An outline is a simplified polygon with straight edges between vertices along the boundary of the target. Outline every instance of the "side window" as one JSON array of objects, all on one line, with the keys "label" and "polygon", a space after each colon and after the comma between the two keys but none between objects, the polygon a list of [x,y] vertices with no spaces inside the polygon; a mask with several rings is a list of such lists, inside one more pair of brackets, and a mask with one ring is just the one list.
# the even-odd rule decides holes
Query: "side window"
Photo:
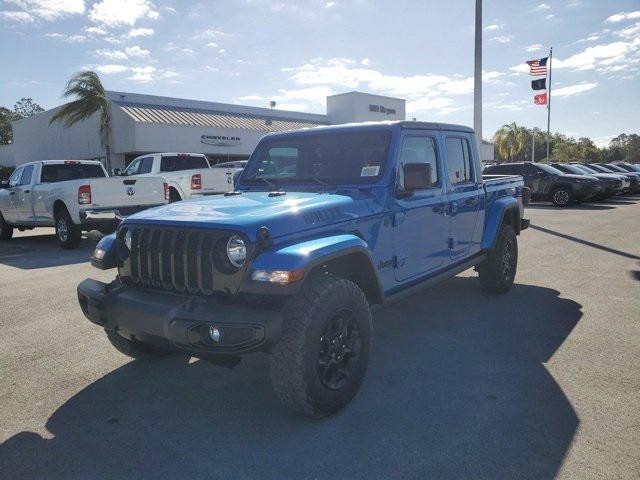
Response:
[{"label": "side window", "polygon": [[438,160],[437,160],[435,140],[430,137],[406,136],[403,141],[399,164],[398,175],[398,185],[404,189],[404,176],[403,165],[411,163],[427,163],[431,165],[432,187],[439,186]]},{"label": "side window", "polygon": [[136,159],[125,169],[124,174],[127,175],[134,175],[138,174],[138,172],[140,165],[142,159]]},{"label": "side window", "polygon": [[446,139],[446,162],[447,170],[451,185],[456,185],[472,182],[472,171],[469,146],[467,140],[459,137],[450,137]]},{"label": "side window", "polygon": [[20,185],[29,185],[31,182],[32,177],[34,169],[34,165],[29,165],[25,167],[24,167],[19,184]]},{"label": "side window", "polygon": [[139,171],[136,173],[140,174],[144,174],[151,173],[153,165],[153,157],[146,157],[141,159]]},{"label": "side window", "polygon": [[10,187],[14,187],[18,185],[22,175],[23,170],[22,166],[21,168],[16,169],[10,177],[9,180],[9,185]]}]

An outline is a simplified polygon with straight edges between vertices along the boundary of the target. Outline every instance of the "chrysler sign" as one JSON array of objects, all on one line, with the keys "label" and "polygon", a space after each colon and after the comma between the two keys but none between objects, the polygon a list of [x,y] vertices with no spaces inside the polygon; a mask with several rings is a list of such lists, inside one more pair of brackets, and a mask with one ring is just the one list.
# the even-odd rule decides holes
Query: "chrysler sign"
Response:
[{"label": "chrysler sign", "polygon": [[226,147],[239,146],[241,143],[240,137],[235,136],[215,135],[201,135],[201,143],[209,145]]}]

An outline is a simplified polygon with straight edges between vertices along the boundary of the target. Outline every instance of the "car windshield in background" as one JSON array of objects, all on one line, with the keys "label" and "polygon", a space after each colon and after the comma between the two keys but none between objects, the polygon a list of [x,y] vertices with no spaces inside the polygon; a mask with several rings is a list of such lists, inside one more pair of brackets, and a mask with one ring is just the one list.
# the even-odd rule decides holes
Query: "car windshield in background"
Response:
[{"label": "car windshield in background", "polygon": [[584,175],[585,173],[584,171],[577,167],[573,165],[563,165],[563,166],[568,172],[573,174]]},{"label": "car windshield in background", "polygon": [[44,164],[42,168],[41,181],[43,183],[52,183],[64,181],[91,178],[101,178],[106,176],[104,171],[101,165],[93,164],[67,163],[62,164]]},{"label": "car windshield in background", "polygon": [[589,167],[588,167],[581,165],[572,165],[575,167],[583,171],[584,172],[591,174],[596,174],[601,173]]},{"label": "car windshield in background", "polygon": [[540,163],[536,163],[535,165],[543,170],[548,173],[556,175],[561,174],[565,174],[562,171],[549,165]]},{"label": "car windshield in background", "polygon": [[276,138],[261,142],[246,167],[241,183],[253,184],[313,183],[334,185],[341,184],[363,184],[376,182],[383,173],[388,153],[390,138],[390,131],[366,131],[368,132],[328,133],[316,133],[292,136],[280,139]]},{"label": "car windshield in background", "polygon": [[185,170],[205,168],[210,168],[206,158],[200,156],[180,155],[175,156],[161,156],[161,162],[160,171],[167,172],[171,172]]}]

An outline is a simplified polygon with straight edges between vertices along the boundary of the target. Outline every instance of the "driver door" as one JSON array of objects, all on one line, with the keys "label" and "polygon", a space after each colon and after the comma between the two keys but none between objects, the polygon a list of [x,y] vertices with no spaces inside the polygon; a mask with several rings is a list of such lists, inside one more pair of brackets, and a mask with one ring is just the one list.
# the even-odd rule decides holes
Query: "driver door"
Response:
[{"label": "driver door", "polygon": [[16,223],[18,219],[17,204],[18,206],[17,187],[20,182],[24,167],[18,167],[12,174],[9,179],[7,191],[8,197],[8,208],[2,212],[6,221],[10,223]]}]

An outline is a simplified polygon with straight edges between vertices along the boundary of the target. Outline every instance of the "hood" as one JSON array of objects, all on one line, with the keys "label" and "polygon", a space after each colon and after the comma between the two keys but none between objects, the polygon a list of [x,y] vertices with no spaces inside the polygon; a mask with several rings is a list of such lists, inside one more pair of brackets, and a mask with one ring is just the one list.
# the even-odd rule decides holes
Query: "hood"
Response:
[{"label": "hood", "polygon": [[596,181],[598,180],[594,178],[590,178],[588,175],[570,174],[563,173],[562,175],[558,175],[558,177],[570,179],[581,180]]},{"label": "hood", "polygon": [[219,195],[206,197],[202,199],[177,202],[164,206],[143,211],[127,218],[124,223],[166,225],[192,227],[229,229],[243,232],[251,239],[255,239],[256,230],[264,225],[268,228],[273,238],[369,215],[382,209],[382,205],[375,194],[355,190],[345,193],[287,192],[283,195],[271,196],[269,192],[244,192],[239,195],[229,196]]}]

